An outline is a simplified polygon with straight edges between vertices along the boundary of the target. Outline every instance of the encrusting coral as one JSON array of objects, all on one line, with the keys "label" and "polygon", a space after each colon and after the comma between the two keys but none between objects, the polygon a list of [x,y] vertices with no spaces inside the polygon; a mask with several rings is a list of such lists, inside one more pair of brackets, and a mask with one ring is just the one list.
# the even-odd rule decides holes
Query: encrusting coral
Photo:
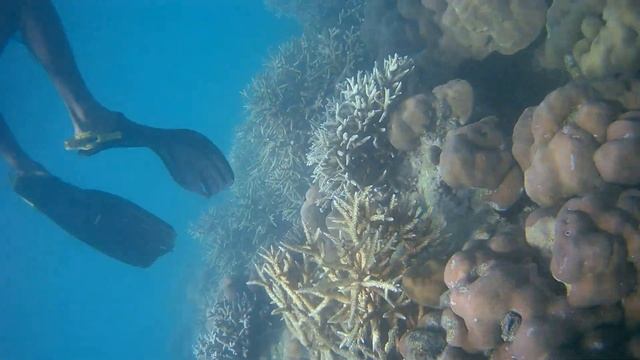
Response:
[{"label": "encrusting coral", "polygon": [[399,283],[406,260],[426,247],[437,243],[437,232],[429,226],[428,219],[409,200],[392,195],[390,199],[369,187],[334,199],[331,212],[327,217],[328,232],[323,232],[318,229],[313,234],[306,228],[306,237],[300,245],[283,243],[278,249],[265,250],[261,255],[264,260],[257,268],[260,279],[249,283],[263,286],[276,307],[275,312],[281,314],[290,332],[317,358],[323,359],[342,358],[359,358],[376,359],[388,357],[394,347],[398,332],[398,308],[408,300],[403,294]]},{"label": "encrusting coral", "polygon": [[329,101],[326,109],[327,119],[313,134],[312,143],[308,156],[308,165],[313,166],[313,179],[325,199],[331,199],[342,193],[355,189],[361,190],[370,185],[394,188],[393,172],[398,162],[398,153],[392,146],[386,133],[390,115],[390,109],[402,93],[403,88],[402,79],[414,68],[410,58],[396,55],[388,58],[380,65],[375,65],[371,72],[361,72],[338,85],[339,95]]}]

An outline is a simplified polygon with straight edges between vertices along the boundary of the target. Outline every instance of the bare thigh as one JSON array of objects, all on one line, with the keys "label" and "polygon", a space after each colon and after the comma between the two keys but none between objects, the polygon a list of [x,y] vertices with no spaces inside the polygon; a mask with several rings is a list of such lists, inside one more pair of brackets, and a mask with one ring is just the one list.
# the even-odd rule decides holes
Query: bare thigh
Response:
[{"label": "bare thigh", "polygon": [[18,29],[18,1],[14,0],[0,0],[0,54],[1,54],[8,41],[11,37]]}]

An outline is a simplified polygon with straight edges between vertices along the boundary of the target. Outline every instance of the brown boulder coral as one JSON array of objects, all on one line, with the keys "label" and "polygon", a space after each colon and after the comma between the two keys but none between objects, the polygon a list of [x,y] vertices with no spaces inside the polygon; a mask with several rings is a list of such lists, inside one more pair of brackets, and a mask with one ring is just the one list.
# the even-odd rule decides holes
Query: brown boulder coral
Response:
[{"label": "brown boulder coral", "polygon": [[603,78],[615,75],[633,75],[640,67],[640,38],[636,35],[640,29],[640,3],[634,0],[555,0],[547,13],[547,38],[540,54],[540,59],[543,66],[550,68],[563,68],[566,64],[572,66],[574,62],[581,75],[590,79]]},{"label": "brown boulder coral", "polygon": [[444,283],[444,264],[436,260],[430,260],[425,263],[416,264],[407,269],[402,276],[402,287],[405,293],[411,300],[420,305],[435,308],[440,307],[440,297],[446,291],[446,287]]},{"label": "brown boulder coral", "polygon": [[594,157],[595,166],[604,180],[611,183],[626,185],[635,185],[640,183],[640,110],[623,114],[615,121],[608,126],[607,133],[606,142],[595,152]]},{"label": "brown boulder coral", "polygon": [[468,81],[460,79],[455,79],[435,87],[432,92],[438,101],[437,103],[440,107],[437,112],[442,114],[459,125],[466,125],[472,113],[474,104],[474,92],[472,86]]},{"label": "brown boulder coral", "polygon": [[487,117],[477,122],[451,131],[447,134],[439,161],[442,178],[451,188],[479,188],[497,191],[490,199],[495,208],[502,210],[507,208],[517,200],[522,192],[522,173],[515,163],[511,153],[507,149],[507,139],[498,128],[499,119],[493,117]]},{"label": "brown boulder coral", "polygon": [[559,346],[566,338],[562,323],[550,315],[550,311],[558,302],[562,303],[562,299],[555,295],[549,281],[538,274],[536,265],[529,259],[529,251],[520,236],[512,234],[504,234],[485,241],[477,240],[469,242],[462,251],[455,254],[450,258],[445,270],[445,281],[450,290],[450,308],[443,312],[441,323],[447,332],[448,345],[459,347],[470,353],[484,352],[502,346],[501,352],[520,358],[524,354],[531,358],[541,358]]},{"label": "brown boulder coral", "polygon": [[615,303],[630,293],[636,284],[634,263],[639,262],[640,236],[637,222],[626,212],[612,204],[610,195],[590,195],[569,200],[562,208],[557,216],[551,265],[551,271],[554,277],[567,285],[567,300],[572,306],[581,307]]},{"label": "brown boulder coral", "polygon": [[572,196],[586,194],[602,186],[603,181],[593,161],[593,154],[606,139],[607,126],[615,119],[615,111],[605,104],[594,100],[590,91],[573,83],[552,91],[533,111],[530,107],[524,111],[514,129],[513,138],[513,153],[524,172],[525,189],[529,197],[541,206],[553,206]]},{"label": "brown boulder coral", "polygon": [[442,43],[453,42],[465,56],[480,60],[495,51],[508,56],[526,47],[534,41],[544,26],[546,7],[545,0],[490,0],[486,1],[464,0],[447,0],[448,5],[441,19],[441,27],[444,34]]},{"label": "brown boulder coral", "polygon": [[407,99],[400,103],[399,108],[392,113],[388,127],[389,141],[394,148],[400,151],[407,151],[412,150],[418,147],[420,143],[420,137],[425,133],[426,129],[430,122],[432,109],[432,99],[428,96],[424,94],[418,94]]},{"label": "brown boulder coral", "polygon": [[443,330],[438,327],[429,327],[425,328],[420,328],[406,332],[399,340],[398,349],[399,352],[405,360],[437,360],[446,346],[445,335]]}]

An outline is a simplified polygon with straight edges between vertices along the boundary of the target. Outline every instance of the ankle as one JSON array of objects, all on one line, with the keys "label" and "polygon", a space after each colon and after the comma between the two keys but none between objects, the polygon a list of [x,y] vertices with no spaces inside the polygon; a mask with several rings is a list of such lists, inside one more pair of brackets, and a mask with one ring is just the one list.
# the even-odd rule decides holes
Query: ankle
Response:
[{"label": "ankle", "polygon": [[88,131],[95,131],[97,130],[102,131],[110,127],[109,119],[112,112],[97,102],[89,102],[91,103],[80,105],[76,105],[69,107],[70,116],[71,116],[74,127],[76,133]]}]

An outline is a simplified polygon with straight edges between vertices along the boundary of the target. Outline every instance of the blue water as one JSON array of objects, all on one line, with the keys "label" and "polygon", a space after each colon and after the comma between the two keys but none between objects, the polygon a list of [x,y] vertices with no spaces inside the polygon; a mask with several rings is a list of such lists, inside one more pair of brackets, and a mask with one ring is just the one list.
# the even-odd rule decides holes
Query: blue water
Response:
[{"label": "blue water", "polygon": [[[198,273],[201,255],[199,245],[186,234],[187,224],[211,203],[183,190],[174,184],[159,160],[144,150],[112,150],[91,158],[82,158],[63,150],[62,141],[73,133],[66,110],[43,72],[21,44],[10,43],[0,58],[0,111],[24,148],[53,173],[76,185],[108,191],[128,198],[173,224],[179,234],[175,251],[146,270],[130,267],[102,255],[69,236],[40,214],[29,207],[10,191],[8,178],[0,175],[0,359],[15,360],[40,359],[189,359],[198,290]],[[228,154],[234,127],[243,117],[240,91],[260,68],[268,49],[299,32],[295,24],[275,17],[264,9],[261,0],[218,1],[214,0],[109,0],[57,0],[56,4],[75,52],[78,63],[96,97],[109,107],[123,112],[136,121],[160,127],[185,127],[204,132]],[[0,163],[0,173],[6,173],[7,167]]]}]

